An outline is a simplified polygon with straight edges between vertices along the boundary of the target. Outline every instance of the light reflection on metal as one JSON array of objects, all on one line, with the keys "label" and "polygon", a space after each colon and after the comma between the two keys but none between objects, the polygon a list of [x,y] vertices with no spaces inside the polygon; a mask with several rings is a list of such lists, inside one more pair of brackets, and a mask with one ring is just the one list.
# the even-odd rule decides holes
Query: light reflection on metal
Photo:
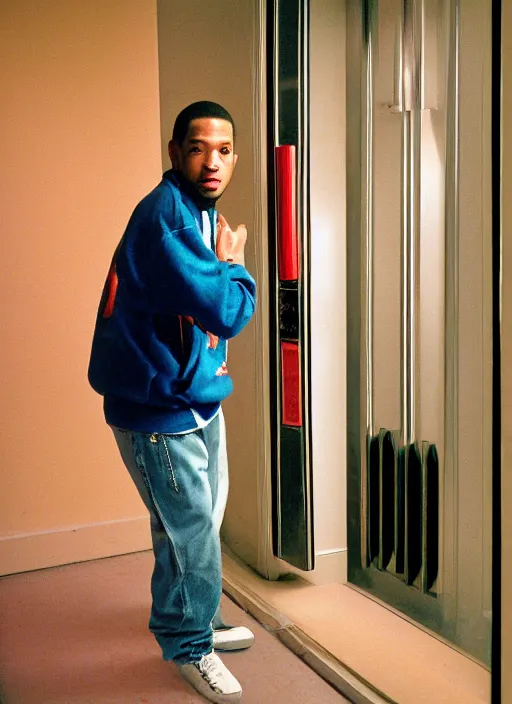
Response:
[{"label": "light reflection on metal", "polygon": [[417,108],[424,110],[437,108],[438,104],[437,68],[438,60],[438,4],[433,0],[402,0],[395,33],[395,42],[393,76],[393,96],[388,106],[392,112],[412,111]]},{"label": "light reflection on metal", "polygon": [[374,180],[373,175],[373,150],[374,100],[373,96],[374,72],[373,60],[374,42],[374,23],[375,7],[373,1],[369,0],[368,5],[366,40],[364,76],[365,84],[364,89],[366,113],[365,118],[365,138],[363,163],[364,167],[364,196],[366,200],[364,218],[364,240],[366,244],[366,286],[367,290],[366,301],[366,391],[367,434],[371,436],[375,435],[373,405],[373,339],[374,297],[373,286],[374,276],[373,189]]},{"label": "light reflection on metal", "polygon": [[[456,98],[448,102],[446,146],[446,188],[445,211],[446,251],[446,299],[445,328],[446,332],[445,351],[446,381],[445,407],[446,431],[452,441],[446,443],[443,479],[440,493],[441,501],[440,511],[443,515],[448,507],[456,507],[459,490],[458,486],[459,426],[458,420],[459,390],[458,384],[459,374],[459,264],[460,256],[459,252],[460,136],[460,68],[459,64],[460,48],[460,0],[455,0],[451,6],[450,27],[450,40],[448,93]],[[451,509],[451,520],[446,520],[444,525],[443,546],[440,569],[441,576],[440,589],[445,593],[454,593],[456,583],[455,564],[456,544],[456,511]]]},{"label": "light reflection on metal", "polygon": [[[361,240],[364,244],[364,259],[366,264],[364,275],[364,309],[365,398],[366,420],[366,441],[361,451],[366,463],[371,450],[368,439],[374,436],[373,389],[373,326],[374,310],[373,283],[374,279],[373,234],[373,154],[374,94],[373,55],[375,40],[374,31],[376,7],[374,0],[366,0],[364,12],[362,86],[362,122],[364,126],[361,160],[362,168],[361,179],[362,202],[363,206]],[[360,525],[361,533],[361,559],[364,566],[370,563],[368,532],[369,516],[368,510],[369,500],[369,491],[368,472],[361,471],[361,499],[360,503],[361,519]]]},{"label": "light reflection on metal", "polygon": [[301,321],[303,333],[301,343],[302,348],[301,369],[304,441],[305,517],[306,539],[306,552],[304,569],[313,570],[315,566],[314,532],[313,521],[313,484],[312,477],[313,469],[312,446],[311,401],[311,289],[310,266],[311,255],[310,184],[310,88],[309,84],[310,72],[310,0],[301,0],[299,16],[299,36],[301,41],[299,59],[299,87],[300,105],[299,118],[300,180],[299,211],[301,215],[302,247],[302,258],[299,258],[299,274],[302,285],[302,304]]},{"label": "light reflection on metal", "polygon": [[422,123],[421,110],[421,88],[422,46],[424,10],[424,0],[404,0],[401,13],[402,39],[402,88],[401,95],[403,108],[402,117],[402,304],[402,345],[401,375],[402,409],[401,413],[402,441],[405,447],[415,441],[417,432],[416,411],[418,390],[416,365],[417,351],[418,268],[420,206],[421,136]]}]

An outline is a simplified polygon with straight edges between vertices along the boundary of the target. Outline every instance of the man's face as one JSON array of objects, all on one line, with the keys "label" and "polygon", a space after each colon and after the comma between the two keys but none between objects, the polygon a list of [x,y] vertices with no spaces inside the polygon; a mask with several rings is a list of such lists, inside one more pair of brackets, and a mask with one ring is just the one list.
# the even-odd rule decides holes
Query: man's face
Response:
[{"label": "man's face", "polygon": [[187,134],[181,145],[174,141],[169,142],[169,153],[174,169],[180,172],[183,176],[197,191],[201,196],[214,202],[220,197],[230,182],[238,156],[234,154],[233,135],[232,125],[226,120],[214,118],[199,118],[191,121]]}]

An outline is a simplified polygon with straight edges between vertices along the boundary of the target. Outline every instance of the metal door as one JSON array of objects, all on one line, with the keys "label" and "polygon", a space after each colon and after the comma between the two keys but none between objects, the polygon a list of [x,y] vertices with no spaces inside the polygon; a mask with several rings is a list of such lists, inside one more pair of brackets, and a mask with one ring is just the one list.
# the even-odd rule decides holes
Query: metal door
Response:
[{"label": "metal door", "polygon": [[275,0],[268,3],[268,26],[269,68],[268,76],[269,136],[269,232],[271,259],[270,299],[271,303],[271,386],[275,391],[273,409],[273,526],[274,554],[300,569],[311,570],[314,566],[311,472],[309,325],[309,199],[308,179],[309,157],[308,70],[308,3],[303,0]]},{"label": "metal door", "polygon": [[347,29],[348,259],[348,379],[349,579],[484,662],[489,662],[491,599],[492,334],[491,149],[491,3],[486,0],[349,0]]}]

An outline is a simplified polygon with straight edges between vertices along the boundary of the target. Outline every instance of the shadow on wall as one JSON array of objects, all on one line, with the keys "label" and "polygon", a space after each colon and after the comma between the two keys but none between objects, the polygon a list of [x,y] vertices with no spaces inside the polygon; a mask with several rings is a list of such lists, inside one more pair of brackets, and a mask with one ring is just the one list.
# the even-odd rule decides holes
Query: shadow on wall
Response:
[{"label": "shadow on wall", "polygon": [[[255,247],[254,218],[255,200],[254,196],[253,109],[254,51],[253,42],[255,15],[253,3],[224,0],[221,9],[214,3],[202,3],[199,12],[198,5],[187,0],[157,0],[162,165],[164,169],[170,168],[167,147],[176,115],[185,106],[198,100],[212,100],[221,104],[233,115],[237,130],[235,149],[239,157],[233,180],[217,207],[231,225],[246,223],[249,232],[246,254],[247,268],[257,279]],[[257,445],[261,436],[255,423],[257,396],[255,362],[260,346],[256,337],[256,327],[253,320],[240,336],[230,342],[229,365],[234,381],[234,393],[224,404],[227,427],[228,448],[230,467],[230,494],[223,527],[223,538],[236,553],[253,566],[257,564],[258,498],[256,461],[259,455]]]}]

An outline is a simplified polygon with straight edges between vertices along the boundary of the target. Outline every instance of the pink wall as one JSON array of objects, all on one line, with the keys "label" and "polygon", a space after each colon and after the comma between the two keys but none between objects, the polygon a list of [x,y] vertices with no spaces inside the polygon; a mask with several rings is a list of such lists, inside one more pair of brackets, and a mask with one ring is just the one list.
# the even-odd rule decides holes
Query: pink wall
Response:
[{"label": "pink wall", "polygon": [[502,228],[502,309],[501,324],[502,328],[501,369],[502,417],[501,421],[502,437],[502,581],[501,589],[502,597],[502,683],[501,702],[512,702],[512,626],[512,522],[510,518],[512,510],[512,485],[510,478],[512,463],[512,373],[510,361],[512,356],[512,164],[512,46],[509,39],[512,22],[512,0],[504,0],[502,7],[502,65],[503,69],[502,80]]},{"label": "pink wall", "polygon": [[2,92],[0,126],[2,198],[0,275],[2,280],[0,365],[2,369],[0,535],[0,574],[137,549],[148,546],[147,523],[144,509],[118,457],[109,429],[104,424],[100,400],[87,385],[86,373],[96,306],[110,258],[135,203],[161,178],[156,15],[156,3],[143,0],[46,0],[3,0],[0,12],[0,65]]}]

